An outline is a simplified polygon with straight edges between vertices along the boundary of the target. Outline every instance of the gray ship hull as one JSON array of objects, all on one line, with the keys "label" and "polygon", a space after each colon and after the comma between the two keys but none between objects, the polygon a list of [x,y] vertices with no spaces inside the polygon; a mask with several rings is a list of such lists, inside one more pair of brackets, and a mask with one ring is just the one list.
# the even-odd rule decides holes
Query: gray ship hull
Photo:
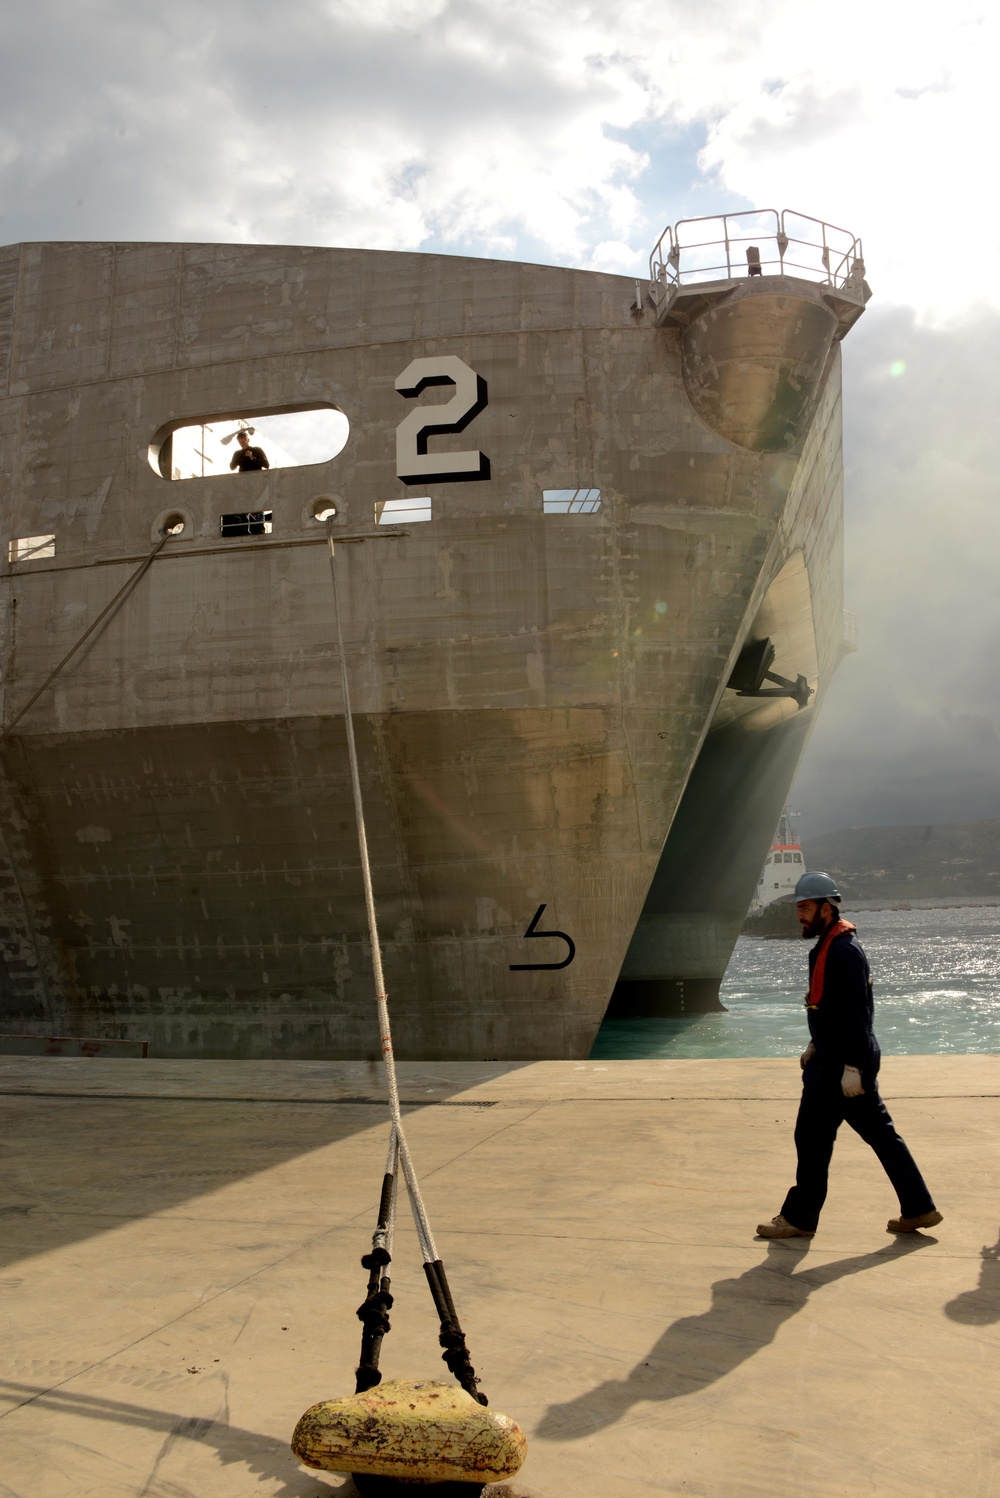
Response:
[{"label": "gray ship hull", "polygon": [[[625,278],[533,266],[378,252],[165,245],[27,245],[0,252],[0,423],[7,539],[54,535],[54,556],[7,561],[4,597],[0,1001],[5,1032],[147,1040],[151,1055],[355,1057],[378,1053],[351,802],[326,532],[313,515],[318,496],[336,500],[333,536],[379,918],[398,1055],[411,1058],[585,1057],[614,993],[617,1012],[652,1012],[713,1002],[812,719],[842,649],[840,364],[843,309],[818,286],[786,276],[724,285],[725,302],[661,310]],[[348,446],[328,464],[168,483],[156,467],[166,432],[186,421],[312,405],[334,404],[352,423]],[[442,375],[411,397],[398,383],[413,361],[455,358],[476,375],[484,402],[464,425],[416,442],[439,467],[406,474],[400,426],[417,406],[443,404]],[[742,697],[726,686],[747,642],[765,635],[776,645],[775,671],[809,680],[810,703]],[[184,525],[22,718],[18,713],[149,554],[171,516]],[[433,500],[429,524],[376,525],[377,504],[415,493]],[[272,534],[220,539],[220,515],[235,509],[273,513]],[[543,490],[599,489],[595,513],[546,513]],[[462,474],[445,471],[453,454],[467,453]]]}]

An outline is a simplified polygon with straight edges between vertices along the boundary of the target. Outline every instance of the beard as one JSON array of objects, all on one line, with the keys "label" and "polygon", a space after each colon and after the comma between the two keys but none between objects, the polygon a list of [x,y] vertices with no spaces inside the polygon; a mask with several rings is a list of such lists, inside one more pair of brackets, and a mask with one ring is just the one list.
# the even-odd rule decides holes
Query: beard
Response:
[{"label": "beard", "polygon": [[802,924],[801,931],[801,935],[803,939],[810,939],[822,935],[827,928],[826,924],[817,913],[808,923]]}]

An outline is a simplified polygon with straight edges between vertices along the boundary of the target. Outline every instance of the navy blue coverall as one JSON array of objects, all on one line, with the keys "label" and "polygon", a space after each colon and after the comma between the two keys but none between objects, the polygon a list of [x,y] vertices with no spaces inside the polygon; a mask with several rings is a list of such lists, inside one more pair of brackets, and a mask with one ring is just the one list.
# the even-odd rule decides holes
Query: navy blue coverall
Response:
[{"label": "navy blue coverall", "polygon": [[[877,1079],[881,1056],[873,1028],[873,1001],[869,963],[853,929],[833,937],[828,950],[821,1001],[806,1011],[815,1054],[803,1070],[803,1090],[795,1130],[797,1165],[796,1183],[786,1197],[780,1213],[788,1222],[805,1231],[815,1231],[827,1193],[829,1167],[838,1128],[845,1120],[874,1151],[894,1187],[903,1217],[915,1217],[934,1210],[934,1204],[918,1168],[879,1095]],[[858,1068],[865,1093],[856,1098],[844,1097],[840,1083],[845,1065]],[[822,938],[808,954],[811,978]]]}]

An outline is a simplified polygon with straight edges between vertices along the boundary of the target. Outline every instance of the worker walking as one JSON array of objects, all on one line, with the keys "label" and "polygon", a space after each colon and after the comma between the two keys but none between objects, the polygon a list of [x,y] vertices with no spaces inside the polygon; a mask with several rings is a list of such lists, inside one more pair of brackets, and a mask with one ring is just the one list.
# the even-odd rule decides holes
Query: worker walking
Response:
[{"label": "worker walking", "polygon": [[827,1192],[829,1167],[838,1128],[845,1120],[874,1151],[898,1195],[901,1215],[888,1221],[887,1232],[906,1233],[938,1224],[943,1220],[905,1143],[898,1134],[877,1090],[880,1050],[873,1029],[873,998],[869,965],[853,924],[840,917],[840,895],[835,881],[826,873],[808,872],[801,876],[794,891],[803,938],[819,938],[809,955],[810,985],[805,1001],[811,1040],[800,1059],[804,1083],[794,1135],[797,1157],[796,1183],[788,1192],[779,1215],[757,1227],[758,1237],[771,1238],[814,1237]]}]

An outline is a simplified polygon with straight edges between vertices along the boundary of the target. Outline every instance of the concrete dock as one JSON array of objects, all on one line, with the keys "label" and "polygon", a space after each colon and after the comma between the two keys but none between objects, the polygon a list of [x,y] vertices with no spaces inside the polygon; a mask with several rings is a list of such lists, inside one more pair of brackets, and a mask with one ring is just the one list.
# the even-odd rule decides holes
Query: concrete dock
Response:
[{"label": "concrete dock", "polygon": [[[409,1137],[472,1355],[492,1405],[517,1418],[530,1438],[526,1467],[496,1498],[740,1498],[766,1494],[994,1497],[1000,1490],[1000,1056],[890,1057],[883,1065],[882,1090],[946,1217],[934,1233],[899,1239],[884,1232],[896,1201],[873,1155],[845,1128],[835,1154],[830,1198],[816,1240],[795,1244],[754,1241],[754,1224],[776,1213],[793,1171],[792,1129],[800,1079],[795,1060],[403,1065]],[[353,1498],[350,1479],[299,1468],[286,1444],[298,1416],[314,1401],[350,1392],[361,1338],[357,1318],[388,1133],[379,1070],[369,1064],[96,1060],[0,1057],[0,1302],[0,1495],[4,1498]],[[409,1218],[398,1231],[392,1276],[396,1304],[381,1361],[386,1377],[447,1377]]]}]

